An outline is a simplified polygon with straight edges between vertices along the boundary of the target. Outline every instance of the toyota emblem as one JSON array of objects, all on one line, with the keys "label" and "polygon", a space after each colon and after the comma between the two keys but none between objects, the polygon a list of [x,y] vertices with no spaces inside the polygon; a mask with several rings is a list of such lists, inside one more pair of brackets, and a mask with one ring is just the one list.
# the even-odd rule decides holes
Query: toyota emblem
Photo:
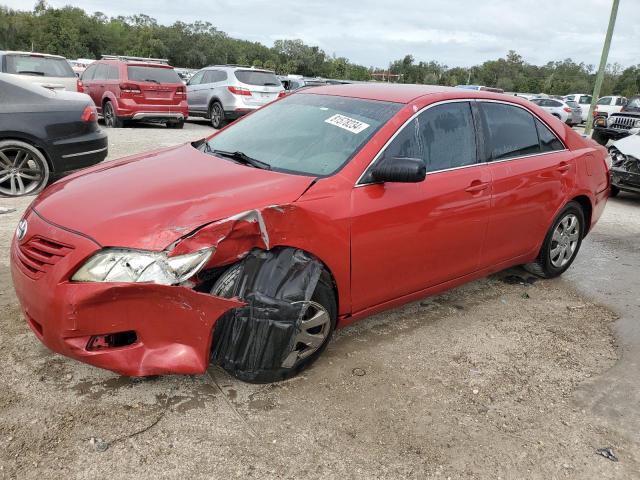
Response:
[{"label": "toyota emblem", "polygon": [[26,235],[28,227],[28,222],[24,219],[19,222],[19,223],[16,230],[16,237],[19,241],[23,240]]}]

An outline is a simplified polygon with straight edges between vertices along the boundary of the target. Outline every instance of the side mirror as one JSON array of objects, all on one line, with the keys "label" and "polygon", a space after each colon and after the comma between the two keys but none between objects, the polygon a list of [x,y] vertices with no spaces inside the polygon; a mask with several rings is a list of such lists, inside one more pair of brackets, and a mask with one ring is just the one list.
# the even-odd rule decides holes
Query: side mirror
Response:
[{"label": "side mirror", "polygon": [[387,182],[415,183],[423,181],[426,176],[426,165],[421,159],[400,157],[393,157],[380,160],[373,168],[371,174],[376,181]]}]

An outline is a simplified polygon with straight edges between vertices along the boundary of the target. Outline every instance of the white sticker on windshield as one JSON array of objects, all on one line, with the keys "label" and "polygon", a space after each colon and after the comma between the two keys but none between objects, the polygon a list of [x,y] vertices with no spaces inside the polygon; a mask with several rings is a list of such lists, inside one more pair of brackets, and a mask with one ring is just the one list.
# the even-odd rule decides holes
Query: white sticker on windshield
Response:
[{"label": "white sticker on windshield", "polygon": [[348,131],[354,134],[358,134],[370,126],[369,124],[360,121],[340,114],[336,114],[325,120],[325,123],[328,123]]}]

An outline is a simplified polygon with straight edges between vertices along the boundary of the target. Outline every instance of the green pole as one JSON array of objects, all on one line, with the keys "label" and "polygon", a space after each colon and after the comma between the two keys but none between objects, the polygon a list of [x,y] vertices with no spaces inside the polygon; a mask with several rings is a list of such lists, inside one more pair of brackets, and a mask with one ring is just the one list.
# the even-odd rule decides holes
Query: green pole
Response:
[{"label": "green pole", "polygon": [[601,56],[599,68],[597,74],[592,97],[592,100],[588,114],[584,134],[589,135],[591,131],[593,122],[593,112],[595,108],[595,105],[599,96],[604,76],[608,56],[613,32],[617,15],[619,0],[613,0],[610,18],[603,48]]}]

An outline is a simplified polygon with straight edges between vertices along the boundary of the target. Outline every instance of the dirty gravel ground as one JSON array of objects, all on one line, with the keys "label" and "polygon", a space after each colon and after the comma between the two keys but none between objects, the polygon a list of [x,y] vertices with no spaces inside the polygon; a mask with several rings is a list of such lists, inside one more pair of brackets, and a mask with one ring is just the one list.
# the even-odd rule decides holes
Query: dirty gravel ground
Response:
[{"label": "dirty gravel ground", "polygon": [[[0,201],[0,206],[16,207],[17,211],[0,217],[0,478],[398,478],[585,479],[640,478],[640,440],[622,423],[604,415],[587,400],[601,394],[597,386],[625,358],[626,345],[617,346],[614,322],[625,308],[610,309],[588,298],[592,287],[570,277],[551,281],[511,282],[513,274],[527,280],[530,276],[517,268],[434,297],[368,319],[338,332],[320,360],[300,377],[286,382],[263,386],[240,383],[214,367],[205,376],[171,376],[147,379],[128,379],[50,353],[31,333],[21,318],[8,273],[8,245],[20,215],[30,200]],[[110,130],[111,158],[200,137],[211,130],[204,124],[187,124],[182,132],[149,128]],[[640,208],[640,200],[612,200],[593,238],[617,250],[617,222],[638,221],[628,211]],[[589,239],[575,269],[588,276],[588,265],[600,257],[598,244]],[[616,463],[594,453],[599,447],[612,447],[620,461]],[[600,266],[615,283],[615,264]],[[637,369],[625,372],[638,383]],[[639,264],[637,248],[631,251],[635,265]]]}]

